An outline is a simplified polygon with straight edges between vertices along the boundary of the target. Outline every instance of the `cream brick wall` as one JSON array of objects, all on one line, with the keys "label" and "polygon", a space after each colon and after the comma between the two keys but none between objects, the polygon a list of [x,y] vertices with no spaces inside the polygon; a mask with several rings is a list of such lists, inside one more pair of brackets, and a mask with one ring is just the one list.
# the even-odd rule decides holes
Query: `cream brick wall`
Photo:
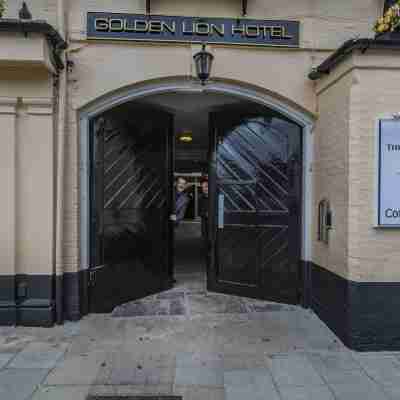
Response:
[{"label": "cream brick wall", "polygon": [[[318,118],[315,129],[314,146],[314,163],[313,167],[314,183],[314,199],[313,204],[314,218],[312,238],[313,242],[313,254],[312,261],[321,266],[344,277],[347,275],[348,229],[348,157],[349,153],[348,146],[350,106],[352,79],[351,75],[347,75],[332,85],[322,88],[318,93]],[[318,203],[324,198],[329,200],[332,212],[332,218],[333,226],[329,233],[329,244],[317,241],[318,219]]]},{"label": "cream brick wall", "polygon": [[[7,222],[12,220],[14,225],[8,238],[10,250],[13,254],[8,257],[13,265],[2,264],[0,274],[8,274],[12,273],[23,274],[30,273],[51,275],[54,268],[54,209],[55,205],[54,188],[54,154],[53,97],[52,77],[45,68],[26,68],[12,69],[2,68],[0,78],[0,103],[7,103],[9,98],[13,99],[13,124],[10,123],[10,112],[0,112],[2,133],[2,147],[8,153],[7,157],[2,156],[4,164],[11,157],[1,174],[4,179],[11,176],[14,180],[12,187],[14,192],[0,198],[0,220]],[[8,198],[15,195],[14,204],[10,207]],[[10,183],[2,179],[2,183],[7,184],[6,191],[10,189]]]},{"label": "cream brick wall", "polygon": [[[325,0],[253,0],[248,2],[248,18],[267,19],[292,19],[301,21],[301,46],[306,48],[329,49],[335,49],[346,40],[357,35],[366,36],[372,36],[371,26],[383,7],[381,0],[337,0],[333,1]],[[152,14],[228,17],[241,17],[241,1],[237,0],[204,0],[200,2],[191,0],[153,0],[152,5]],[[86,12],[91,11],[99,11],[141,13],[145,13],[145,0],[70,0],[70,26],[71,38],[78,39],[85,39],[86,29]]]},{"label": "cream brick wall", "polygon": [[[400,86],[400,61],[397,54],[382,51],[378,52],[372,50],[363,54],[356,52],[317,85],[319,113],[316,132],[315,162],[315,211],[317,206],[318,197],[329,194],[334,214],[334,225],[335,231],[329,246],[314,242],[313,260],[320,265],[351,280],[366,282],[387,282],[400,280],[400,231],[393,229],[375,229],[376,165],[376,122],[379,117],[387,116],[399,111],[398,90]],[[336,260],[341,263],[338,268],[331,254],[341,255]],[[338,218],[338,205],[342,202],[340,209]],[[323,152],[325,144],[327,151]]]},{"label": "cream brick wall", "polygon": [[[398,89],[400,85],[400,65],[395,69],[378,68],[374,69],[365,69],[363,64],[369,62],[365,59],[354,60],[360,67],[353,72],[357,83],[353,91],[351,107],[350,150],[350,168],[349,184],[350,196],[349,207],[351,211],[349,222],[349,227],[351,234],[349,242],[349,278],[358,281],[400,281],[400,231],[396,229],[374,229],[375,206],[376,154],[375,150],[376,130],[376,121],[378,117],[400,111]],[[390,64],[390,60],[386,61],[386,56],[382,53],[378,65],[383,66]]]}]

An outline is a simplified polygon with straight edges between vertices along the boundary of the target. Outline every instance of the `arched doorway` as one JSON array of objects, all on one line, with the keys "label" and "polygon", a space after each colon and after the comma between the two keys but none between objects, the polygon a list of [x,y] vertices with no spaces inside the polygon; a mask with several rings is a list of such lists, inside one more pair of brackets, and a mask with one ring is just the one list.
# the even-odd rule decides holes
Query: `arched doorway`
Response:
[{"label": "arched doorway", "polygon": [[222,85],[201,93],[197,85],[172,89],[147,87],[145,91],[133,93],[103,102],[85,113],[81,120],[83,148],[88,150],[89,160],[82,160],[87,166],[82,177],[82,189],[87,188],[85,200],[87,206],[86,223],[82,220],[82,232],[87,239],[82,254],[86,256],[92,277],[91,300],[91,311],[107,312],[120,303],[145,296],[171,287],[173,264],[172,252],[173,228],[168,217],[173,211],[172,179],[174,171],[174,120],[179,120],[171,95],[176,103],[186,104],[191,95],[200,107],[201,99],[218,97],[218,101],[207,108],[207,131],[208,141],[207,162],[210,181],[209,222],[210,231],[207,284],[209,290],[296,304],[304,291],[301,266],[307,258],[307,212],[302,186],[310,184],[304,167],[310,144],[305,139],[310,124],[297,113],[283,108],[278,104],[266,104],[266,96],[258,98],[256,94]]}]

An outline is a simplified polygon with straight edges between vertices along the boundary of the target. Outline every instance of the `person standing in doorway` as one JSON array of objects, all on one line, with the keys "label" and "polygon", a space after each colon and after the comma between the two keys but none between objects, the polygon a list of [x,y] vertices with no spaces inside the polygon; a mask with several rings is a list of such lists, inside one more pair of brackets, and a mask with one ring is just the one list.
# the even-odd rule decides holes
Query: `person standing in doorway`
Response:
[{"label": "person standing in doorway", "polygon": [[174,214],[171,215],[171,220],[175,222],[175,226],[176,228],[183,219],[184,219],[187,208],[190,201],[190,197],[188,195],[185,191],[187,186],[187,182],[185,178],[181,177],[177,177],[175,184],[175,205]]},{"label": "person standing in doorway", "polygon": [[[187,182],[185,178],[181,177],[177,177],[175,183],[175,191],[174,195],[175,199],[174,210],[174,214],[171,215],[170,218],[174,223],[175,228],[177,228],[180,222],[184,219],[187,208],[190,201],[190,197],[188,195],[185,191],[187,186]],[[174,276],[174,272],[173,269],[171,273],[171,278],[172,284],[176,284],[176,280]]]},{"label": "person standing in doorway", "polygon": [[199,215],[201,218],[201,227],[202,237],[205,243],[207,243],[208,239],[208,223],[209,207],[208,186],[208,182],[207,178],[202,178],[204,179],[200,182],[202,192],[200,197],[199,200]]}]

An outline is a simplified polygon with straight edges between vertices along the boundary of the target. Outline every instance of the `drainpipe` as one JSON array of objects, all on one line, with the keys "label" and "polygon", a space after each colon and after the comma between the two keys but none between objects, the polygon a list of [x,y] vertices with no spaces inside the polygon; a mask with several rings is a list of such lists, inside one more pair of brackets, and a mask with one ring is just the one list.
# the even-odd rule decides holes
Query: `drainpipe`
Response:
[{"label": "drainpipe", "polygon": [[[56,324],[62,324],[64,320],[63,299],[63,226],[64,204],[64,189],[65,139],[66,131],[67,93],[67,65],[65,51],[61,55],[64,66],[64,69],[59,71],[58,110],[57,133],[57,150],[56,183],[56,226],[55,277]],[[65,0],[57,0],[57,12],[58,30],[63,39],[66,40],[66,28],[65,5]]]}]

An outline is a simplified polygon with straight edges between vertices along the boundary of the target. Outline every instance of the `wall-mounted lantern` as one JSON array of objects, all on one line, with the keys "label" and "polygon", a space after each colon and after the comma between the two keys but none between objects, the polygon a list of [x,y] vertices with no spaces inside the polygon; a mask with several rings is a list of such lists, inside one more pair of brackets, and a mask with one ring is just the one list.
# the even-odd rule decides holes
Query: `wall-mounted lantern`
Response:
[{"label": "wall-mounted lantern", "polygon": [[209,79],[211,72],[214,56],[210,53],[206,51],[206,44],[202,44],[202,50],[193,56],[195,64],[197,76],[201,82],[202,85],[205,85],[205,82]]}]

